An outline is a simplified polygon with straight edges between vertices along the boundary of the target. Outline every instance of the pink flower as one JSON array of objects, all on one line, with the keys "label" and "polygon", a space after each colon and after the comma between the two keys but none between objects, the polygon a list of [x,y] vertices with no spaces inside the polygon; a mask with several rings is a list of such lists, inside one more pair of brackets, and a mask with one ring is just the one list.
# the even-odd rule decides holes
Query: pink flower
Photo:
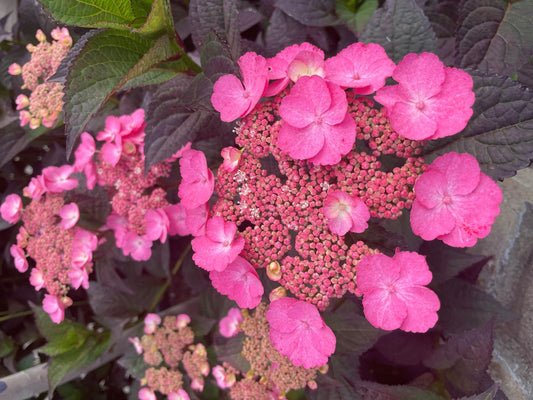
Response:
[{"label": "pink flower", "polygon": [[79,219],[79,209],[76,203],[70,203],[63,206],[60,211],[60,216],[62,219],[60,224],[63,229],[69,229],[75,226]]},{"label": "pink flower", "polygon": [[21,198],[16,194],[9,194],[6,198],[0,207],[0,213],[3,219],[11,224],[16,223],[20,219],[22,212],[23,206]]},{"label": "pink flower", "polygon": [[107,218],[106,222],[106,226],[113,230],[116,244],[117,248],[123,248],[124,244],[124,240],[127,232],[127,229],[129,225],[128,221],[125,217],[115,214],[111,213]]},{"label": "pink flower", "polygon": [[208,217],[209,209],[208,202],[192,209],[187,209],[181,204],[172,205],[165,208],[165,213],[167,214],[169,221],[169,228],[168,232],[171,236],[177,234],[181,236],[185,236],[191,234],[194,236],[201,236],[205,235],[205,228]]},{"label": "pink flower", "polygon": [[8,68],[8,73],[11,75],[20,75],[22,72],[22,68],[19,64],[15,63],[11,64],[10,64]]},{"label": "pink flower", "polygon": [[179,389],[178,392],[170,392],[168,395],[168,400],[190,400],[190,398],[188,395],[183,389]]},{"label": "pink flower", "polygon": [[85,247],[79,245],[75,243],[72,248],[71,253],[71,266],[77,269],[81,269],[85,267],[89,263],[92,261],[92,254],[91,250]]},{"label": "pink flower", "polygon": [[140,145],[143,143],[145,134],[144,129],[146,125],[144,121],[145,113],[143,109],[137,109],[130,115],[123,115],[119,117],[122,129],[121,134],[123,142],[128,143],[132,143],[136,145]]},{"label": "pink flower", "polygon": [[82,228],[76,227],[75,231],[73,247],[77,247],[85,249],[92,251],[96,250],[98,243],[98,238],[96,234],[88,231]]},{"label": "pink flower", "polygon": [[16,105],[17,104],[16,110],[20,110],[29,106],[30,105],[30,101],[28,97],[26,95],[22,94],[19,94],[15,100]]},{"label": "pink flower", "polygon": [[316,307],[309,303],[292,298],[285,297],[274,301],[270,305],[266,315],[267,320],[270,326],[270,339],[275,349],[289,358],[294,365],[309,368],[317,367],[326,364],[330,355],[335,351],[336,339],[331,329],[325,324]]},{"label": "pink flower", "polygon": [[167,215],[164,210],[160,209],[152,210],[146,210],[145,217],[146,228],[145,237],[151,241],[160,240],[163,244],[166,240],[169,227],[169,219]]},{"label": "pink flower", "polygon": [[171,205],[165,208],[165,212],[169,221],[168,234],[173,235],[187,236],[190,232],[186,224],[186,209],[180,204],[174,204],[176,205]]},{"label": "pink flower", "polygon": [[122,151],[122,145],[110,142],[106,142],[102,147],[100,151],[101,151],[102,159],[108,164],[114,167],[117,165],[120,159]]},{"label": "pink flower", "polygon": [[183,152],[183,155],[180,160],[180,170],[182,178],[182,182],[180,183],[178,195],[182,201],[183,206],[188,209],[192,209],[200,206],[208,201],[212,194],[214,189],[214,175],[207,166],[207,162],[204,154],[200,151],[190,149]]},{"label": "pink flower", "polygon": [[243,248],[245,242],[243,237],[235,237],[237,230],[236,223],[229,221],[225,221],[221,216],[214,216],[206,222],[206,235],[195,237],[191,242],[194,253],[193,259],[198,266],[208,271],[223,271],[229,264],[235,260]]},{"label": "pink flower", "polygon": [[324,215],[328,220],[328,226],[331,231],[338,235],[345,235],[348,231],[358,233],[360,233],[367,229],[368,225],[367,222],[370,218],[370,213],[368,207],[362,200],[357,197],[348,195],[348,194],[338,190],[329,192],[325,201],[322,211]]},{"label": "pink flower", "polygon": [[324,77],[324,52],[318,48],[306,42],[300,45],[296,44],[288,47],[281,51],[274,57],[266,60],[269,69],[268,78],[275,81],[270,83],[264,95],[268,97],[273,96],[281,92],[287,86],[290,81],[296,82],[300,76],[305,76],[318,75]]},{"label": "pink flower", "polygon": [[386,330],[399,329],[410,332],[425,332],[434,326],[438,318],[437,311],[440,307],[440,303],[436,294],[424,286],[431,282],[432,276],[424,256],[418,254],[414,252],[398,252],[391,258],[379,253],[365,257],[357,264],[357,274],[356,278],[358,289],[363,296],[363,304],[365,316],[373,326]]},{"label": "pink flower", "polygon": [[191,321],[190,317],[186,314],[179,314],[177,317],[176,322],[176,326],[178,329],[182,329],[188,325]]},{"label": "pink flower", "polygon": [[157,400],[157,398],[154,392],[151,390],[147,388],[143,388],[139,390],[138,394],[139,400]]},{"label": "pink flower", "polygon": [[104,131],[99,132],[96,138],[100,141],[112,142],[116,142],[121,146],[121,132],[122,128],[121,123],[119,117],[113,116],[109,116],[106,118]]},{"label": "pink flower", "polygon": [[221,113],[221,121],[230,122],[238,118],[242,118],[252,110],[262,96],[268,83],[267,76],[268,72],[265,58],[252,52],[249,52],[240,57],[239,62],[240,72],[243,79],[243,83],[234,75],[230,74],[222,76],[215,82],[211,99],[214,108]]},{"label": "pink flower", "polygon": [[214,288],[220,293],[229,297],[230,299],[235,300],[240,308],[248,308],[253,309],[260,303],[264,290],[258,275],[254,267],[242,257],[238,257],[232,262],[222,271],[212,270],[209,275]]},{"label": "pink flower", "polygon": [[140,339],[137,337],[132,337],[134,338],[129,337],[128,340],[128,341],[132,343],[135,349],[137,354],[142,354],[143,350],[143,348]]},{"label": "pink flower", "polygon": [[18,271],[22,273],[26,272],[28,268],[28,263],[23,249],[17,245],[13,244],[10,248],[10,253],[11,255],[14,259],[15,266]]},{"label": "pink flower", "polygon": [[229,172],[233,172],[237,167],[239,163],[241,156],[241,151],[236,148],[232,147],[226,147],[221,151],[221,155],[224,160],[222,165],[223,169]]},{"label": "pink flower", "polygon": [[471,77],[463,71],[444,66],[435,54],[423,53],[421,55],[409,54],[399,63],[392,76],[399,84],[382,88],[376,93],[375,100],[384,105],[393,129],[404,137],[413,140],[434,139],[452,135],[459,132],[465,127],[473,112],[471,108],[475,100],[475,96],[472,90],[473,82]]},{"label": "pink flower", "polygon": [[147,238],[143,236],[139,236],[132,231],[128,231],[125,235],[123,239],[122,248],[124,255],[131,255],[132,258],[137,261],[145,261],[150,258],[151,254],[152,241]]},{"label": "pink flower", "polygon": [[217,365],[212,369],[212,373],[216,380],[218,387],[222,389],[230,388],[235,384],[236,380],[235,374],[226,372],[223,366]]},{"label": "pink flower", "polygon": [[84,170],[86,165],[91,162],[95,153],[95,142],[93,137],[87,132],[83,132],[81,135],[81,142],[77,148],[75,152],[75,162],[73,166],[75,172],[79,172]]},{"label": "pink flower", "polygon": [[391,76],[396,66],[394,62],[389,59],[384,50],[380,45],[372,43],[366,44],[359,42],[351,45],[344,49],[336,56],[328,59],[325,64],[326,76],[326,80],[334,83],[342,87],[352,87],[355,94],[370,94],[374,92],[385,85],[385,79]]},{"label": "pink flower", "polygon": [[45,187],[44,179],[42,175],[36,177],[32,177],[28,186],[23,189],[23,195],[34,200],[39,201],[44,193],[45,193],[47,189]]},{"label": "pink flower", "polygon": [[469,247],[474,245],[478,238],[485,238],[490,232],[492,223],[499,212],[499,205],[502,200],[502,193],[500,189],[492,179],[481,172],[477,161],[471,154],[460,154],[453,152],[438,157],[417,180],[414,187],[416,196],[411,213],[411,226],[414,233],[420,236],[425,240],[432,240],[436,238],[451,246],[458,247]]},{"label": "pink flower", "polygon": [[349,152],[355,142],[355,122],[347,111],[347,102],[345,92],[335,84],[327,82],[319,76],[303,76],[294,86],[289,95],[283,98],[280,107],[280,114],[283,120],[278,139],[278,145],[280,149],[286,152],[293,158],[301,160],[307,159],[315,164],[324,165],[330,165],[338,163],[343,155]]},{"label": "pink flower", "polygon": [[44,277],[42,271],[38,268],[36,267],[31,270],[30,279],[29,278],[30,284],[34,287],[36,291],[40,290],[44,285]]},{"label": "pink flower", "polygon": [[235,336],[240,330],[239,328],[239,324],[242,323],[243,319],[241,312],[239,308],[231,308],[228,313],[228,315],[220,320],[219,327],[220,334],[225,337],[228,338]]},{"label": "pink flower", "polygon": [[58,297],[46,293],[43,302],[43,310],[49,314],[52,321],[58,324],[64,319],[64,315],[65,305]]},{"label": "pink flower", "polygon": [[70,282],[74,289],[79,289],[80,286],[85,289],[89,289],[89,280],[87,271],[85,265],[79,268],[74,266],[68,269],[68,274]]},{"label": "pink flower", "polygon": [[64,165],[60,167],[49,166],[43,169],[42,174],[44,181],[44,186],[49,192],[60,193],[64,191],[71,190],[78,186],[78,181],[74,178],[70,178],[70,175],[74,172],[74,168],[69,165]]},{"label": "pink flower", "polygon": [[152,313],[148,313],[150,314],[147,314],[144,320],[144,333],[146,334],[150,334],[154,333],[161,322],[161,318],[158,314]]}]

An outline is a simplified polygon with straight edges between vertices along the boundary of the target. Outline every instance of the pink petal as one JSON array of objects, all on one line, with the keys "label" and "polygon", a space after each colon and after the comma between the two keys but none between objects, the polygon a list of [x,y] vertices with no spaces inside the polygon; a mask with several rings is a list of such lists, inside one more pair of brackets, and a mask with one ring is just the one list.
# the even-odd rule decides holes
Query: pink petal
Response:
[{"label": "pink petal", "polygon": [[385,289],[378,289],[365,295],[363,299],[364,314],[368,321],[375,327],[386,330],[392,330],[400,328],[407,316],[407,307],[404,301],[399,299],[397,295]]},{"label": "pink petal", "polygon": [[122,151],[122,145],[116,144],[111,142],[105,142],[100,151],[101,151],[102,159],[108,164],[114,167],[117,165],[120,159]]},{"label": "pink petal", "polygon": [[442,204],[444,198],[447,193],[447,188],[448,184],[445,173],[436,168],[429,167],[416,181],[414,188],[416,195],[416,200],[425,207],[430,209]]},{"label": "pink petal", "polygon": [[67,190],[72,190],[78,186],[78,181],[74,178],[70,178],[70,176],[74,171],[73,167],[69,165],[64,165],[60,167],[49,166],[43,169],[42,174],[45,188],[51,192],[60,193]]},{"label": "pink petal", "polygon": [[222,336],[227,338],[235,336],[239,331],[239,325],[243,320],[243,318],[240,309],[236,308],[231,308],[228,313],[228,315],[220,320],[219,326],[219,330]]},{"label": "pink petal", "polygon": [[146,226],[145,237],[151,241],[160,240],[162,244],[166,241],[167,235],[169,228],[170,223],[167,214],[161,209],[154,210],[147,210],[145,214],[145,224]]},{"label": "pink petal", "polygon": [[405,56],[403,60],[397,66],[392,75],[393,79],[401,84],[417,99],[426,99],[436,95],[441,91],[442,85],[446,78],[445,67],[436,55],[431,53],[423,53],[419,55],[412,53]]},{"label": "pink petal", "polygon": [[400,277],[401,271],[401,267],[390,258],[382,254],[376,254],[364,257],[357,265],[357,269],[356,280],[358,289],[364,294],[381,288],[383,282],[391,283],[395,281]]},{"label": "pink petal", "polygon": [[432,279],[432,274],[429,269],[426,259],[426,257],[415,252],[401,251],[403,252],[398,252],[392,257],[392,261],[400,265],[400,277],[397,283],[402,286],[426,285],[430,283]]},{"label": "pink petal", "polygon": [[469,154],[460,154],[453,152],[442,155],[434,160],[430,167],[430,170],[438,170],[443,172],[446,178],[448,191],[454,195],[466,195],[472,192],[478,187],[481,177],[481,172],[479,164],[475,157]]},{"label": "pink petal", "polygon": [[279,133],[277,146],[283,151],[289,154],[292,158],[301,160],[305,159],[309,159],[316,155],[322,148],[325,140],[323,135],[324,133],[322,129],[313,124],[306,128],[300,129],[293,127],[287,123],[282,123]]},{"label": "pink petal", "polygon": [[389,112],[391,127],[399,134],[405,138],[413,140],[424,140],[434,135],[438,127],[437,122],[429,117],[421,110],[417,108],[416,104],[401,102],[397,102]]},{"label": "pink petal", "polygon": [[290,63],[287,69],[287,76],[294,82],[296,82],[303,77],[310,76],[316,76],[323,77],[325,76],[324,65],[324,60],[323,56],[313,51],[307,51],[300,51]]},{"label": "pink petal", "polygon": [[28,263],[23,249],[17,245],[13,244],[10,248],[10,253],[11,255],[14,259],[15,266],[18,271],[22,273],[26,272],[28,268]]},{"label": "pink petal", "polygon": [[6,198],[0,207],[0,213],[3,219],[11,224],[17,223],[20,218],[22,214],[23,205],[22,200],[17,194],[9,194]]},{"label": "pink petal", "polygon": [[245,90],[240,80],[234,75],[229,74],[221,77],[216,81],[213,87],[213,93],[211,99],[212,104],[215,110],[219,111],[221,120],[226,122],[230,122],[245,115],[251,103],[251,99],[249,94],[245,96]]},{"label": "pink petal", "polygon": [[410,222],[413,233],[428,241],[433,240],[439,236],[451,232],[454,228],[456,223],[455,218],[451,211],[444,205],[428,209],[415,199],[411,209]]},{"label": "pink petal", "polygon": [[317,165],[332,165],[336,164],[341,160],[342,156],[346,155],[353,147],[356,135],[355,128],[355,122],[349,113],[346,113],[345,119],[340,124],[329,126],[325,124],[322,127],[321,132],[324,136],[324,144],[321,150],[315,155],[308,160]]},{"label": "pink petal", "polygon": [[81,141],[78,147],[75,152],[75,156],[74,171],[78,172],[82,171],[87,164],[92,161],[92,159],[95,153],[95,142],[93,137],[87,132],[83,132],[81,135]]},{"label": "pink petal", "polygon": [[214,189],[214,175],[207,166],[207,162],[204,154],[200,151],[190,149],[185,151],[180,159],[180,170],[182,177],[182,181],[180,185],[178,194],[184,207],[188,209],[196,208],[208,201],[212,194]]},{"label": "pink petal", "polygon": [[63,229],[69,229],[76,225],[79,219],[79,209],[76,203],[70,203],[63,206],[60,211],[60,217],[62,218],[61,225]]},{"label": "pink petal", "polygon": [[404,299],[407,306],[407,316],[400,327],[400,329],[409,332],[416,332],[423,333],[434,326],[438,319],[437,311],[440,309],[440,302],[437,295],[430,289],[423,287],[412,287],[402,292],[402,296]]}]

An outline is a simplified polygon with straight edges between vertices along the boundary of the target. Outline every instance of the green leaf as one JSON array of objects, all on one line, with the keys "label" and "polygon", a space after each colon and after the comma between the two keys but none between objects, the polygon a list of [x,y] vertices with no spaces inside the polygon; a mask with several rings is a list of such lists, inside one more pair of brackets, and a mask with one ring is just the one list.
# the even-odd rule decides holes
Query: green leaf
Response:
[{"label": "green leaf", "polygon": [[122,367],[126,370],[126,375],[135,378],[133,379],[141,380],[144,376],[146,371],[150,366],[144,362],[143,356],[138,354],[137,353],[132,346],[117,362]]},{"label": "green leaf", "polygon": [[353,10],[351,6],[354,2],[350,0],[337,0],[336,7],[336,12],[347,26],[357,33],[361,33],[361,32],[370,20],[374,12],[376,11],[378,4],[377,0],[365,0],[357,9]]},{"label": "green leaf", "polygon": [[125,30],[129,30],[129,26],[135,19],[135,15],[130,0],[70,0],[66,1],[62,0],[40,0],[44,9],[50,13],[53,18],[60,22],[68,25],[81,26],[91,28],[111,28]]},{"label": "green leaf", "polygon": [[156,37],[165,32],[169,35],[174,35],[174,25],[170,5],[168,0],[154,0],[152,4],[151,10],[144,24],[139,28],[133,31],[133,32],[149,38]]},{"label": "green leaf", "polygon": [[110,336],[107,332],[99,337],[89,336],[81,347],[70,350],[54,357],[49,361],[48,368],[48,379],[50,390],[51,394],[64,377],[69,373],[74,372],[90,365],[100,357],[106,350],[109,346],[110,342]]},{"label": "green leaf", "polygon": [[374,382],[366,381],[360,381],[355,384],[356,387],[355,392],[360,395],[362,400],[442,400],[446,399],[433,392],[412,386],[401,385],[397,386],[386,385]]},{"label": "green leaf", "polygon": [[0,331],[0,358],[3,358],[7,356],[12,353],[15,349],[15,345],[12,339],[7,335],[4,332]]},{"label": "green leaf", "polygon": [[56,343],[60,346],[59,342],[69,337],[71,341],[75,340],[77,345],[82,342],[92,333],[86,327],[82,325],[67,319],[65,319],[59,324],[52,322],[49,315],[40,307],[32,306],[37,326],[42,336],[49,342]]},{"label": "green leaf", "polygon": [[481,3],[477,0],[468,0],[461,3],[459,10],[459,18],[456,39],[456,65],[462,68],[475,68],[487,73],[494,73],[502,75],[510,75],[518,70],[533,54],[533,27],[531,23],[531,17],[533,13],[533,0],[526,0],[515,2],[511,2],[504,0],[488,0]]},{"label": "green leaf", "polygon": [[77,348],[84,343],[86,339],[91,333],[90,331],[86,331],[71,329],[59,338],[57,338],[38,349],[39,352],[52,356],[64,353],[75,348]]},{"label": "green leaf", "polygon": [[338,19],[335,13],[335,1],[329,0],[278,0],[276,3],[276,7],[278,7],[288,15],[305,25],[316,26],[328,26],[338,24]]},{"label": "green leaf", "polygon": [[533,159],[533,93],[519,83],[502,76],[484,74],[478,71],[468,71],[474,80],[474,90],[476,98],[473,108],[473,115],[465,129],[461,132],[453,136],[429,142],[424,149],[426,163],[439,155],[453,151],[460,153],[471,153],[479,162],[483,172],[495,179],[502,179],[515,175],[517,170],[527,167]]},{"label": "green leaf", "polygon": [[124,86],[128,81],[141,76],[146,73],[155,65],[173,56],[187,57],[182,50],[173,45],[171,40],[167,35],[163,36],[156,41],[147,40],[130,33],[112,30],[98,32],[85,41],[81,48],[75,48],[76,57],[71,61],[65,85],[65,115],[67,142],[67,151],[69,155],[77,137],[85,128],[91,118],[109,98],[113,94]]},{"label": "green leaf", "polygon": [[388,55],[393,61],[398,62],[402,60],[404,56],[410,53],[434,52],[436,48],[436,39],[435,34],[428,19],[424,14],[422,10],[417,4],[415,0],[387,0],[382,8],[377,9],[363,31],[360,40],[365,43],[377,43],[384,47]]}]

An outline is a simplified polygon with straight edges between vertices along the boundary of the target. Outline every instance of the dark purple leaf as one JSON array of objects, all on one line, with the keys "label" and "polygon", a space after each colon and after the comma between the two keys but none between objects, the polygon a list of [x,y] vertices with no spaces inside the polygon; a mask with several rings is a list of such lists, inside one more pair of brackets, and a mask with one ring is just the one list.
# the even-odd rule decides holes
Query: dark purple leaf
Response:
[{"label": "dark purple leaf", "polygon": [[533,54],[533,26],[530,19],[533,14],[533,1],[510,2],[505,0],[489,0],[481,2],[477,0],[465,0],[461,5],[458,12],[459,16],[456,40],[456,65],[463,68],[476,68],[487,73],[495,73],[505,75],[510,75],[518,70]]},{"label": "dark purple leaf", "polygon": [[239,24],[239,29],[241,33],[249,29],[263,20],[263,15],[258,11],[252,7],[247,7],[247,8],[239,10],[238,18]]},{"label": "dark purple leaf", "polygon": [[521,67],[517,72],[517,80],[529,88],[533,90],[533,58],[527,62],[521,66]]},{"label": "dark purple leaf", "polygon": [[276,7],[284,11],[288,15],[305,25],[314,26],[328,26],[338,23],[338,19],[335,14],[335,1],[331,0],[276,0]]},{"label": "dark purple leaf", "polygon": [[436,46],[436,53],[443,62],[447,65],[451,65],[454,63],[455,51],[455,35],[457,24],[457,10],[460,0],[431,0],[426,2],[423,8],[425,14],[428,18],[433,28],[437,39]]},{"label": "dark purple leaf", "polygon": [[461,132],[453,136],[429,142],[424,149],[428,161],[439,155],[453,151],[460,153],[469,153],[475,156],[479,162],[483,172],[495,179],[502,179],[515,175],[517,170],[527,167],[533,158],[533,93],[519,83],[502,76],[484,74],[478,71],[467,71],[473,76],[476,99],[473,109],[473,115],[465,129]]},{"label": "dark purple leaf", "polygon": [[305,392],[307,400],[362,400],[362,398],[355,393],[352,387],[347,384],[334,379],[326,375],[318,375],[316,381],[318,385],[318,389],[312,390],[307,387]]},{"label": "dark purple leaf", "polygon": [[492,400],[495,398],[496,394],[498,391],[498,384],[497,386],[496,384],[491,387],[482,393],[479,394],[466,397],[462,397],[458,399],[454,399],[457,400]]},{"label": "dark purple leaf", "polygon": [[434,339],[432,333],[410,333],[397,330],[380,337],[374,348],[387,360],[396,365],[409,366],[413,366],[417,365],[430,354],[433,349]]},{"label": "dark purple leaf", "polygon": [[396,386],[386,385],[374,382],[366,381],[361,381],[356,383],[355,387],[355,392],[360,395],[362,400],[444,400],[444,398],[433,392],[412,386]]},{"label": "dark purple leaf", "polygon": [[213,346],[216,353],[218,362],[226,362],[244,374],[246,374],[250,369],[250,365],[248,361],[242,355],[243,346],[243,342],[244,338],[242,333],[230,338],[223,344]]},{"label": "dark purple leaf", "polygon": [[415,0],[387,0],[382,8],[377,9],[361,34],[360,41],[367,43],[377,43],[384,47],[388,55],[393,61],[398,62],[407,54],[412,53],[420,53],[426,51],[431,52],[435,52],[436,46],[436,39],[435,34],[429,21],[422,10],[417,4]]},{"label": "dark purple leaf", "polygon": [[266,30],[265,37],[266,46],[270,56],[274,56],[278,52],[288,46],[301,43],[305,41],[307,36],[304,26],[299,22],[285,13],[280,9],[276,8],[273,12]]},{"label": "dark purple leaf", "polygon": [[480,387],[485,380],[487,369],[492,357],[494,320],[490,320],[492,321],[481,327],[451,336],[446,342],[424,361],[424,364],[433,369],[441,371],[445,378],[447,386],[449,386],[451,391],[460,395],[471,395],[487,388]]}]

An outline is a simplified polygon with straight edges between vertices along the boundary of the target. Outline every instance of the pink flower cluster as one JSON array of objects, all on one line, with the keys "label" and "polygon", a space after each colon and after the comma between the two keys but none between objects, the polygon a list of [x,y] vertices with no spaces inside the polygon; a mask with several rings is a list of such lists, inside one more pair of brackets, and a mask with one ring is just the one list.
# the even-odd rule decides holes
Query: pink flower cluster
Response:
[{"label": "pink flower cluster", "polygon": [[17,110],[20,110],[20,125],[24,126],[28,124],[31,129],[35,129],[42,125],[46,127],[52,127],[62,111],[63,105],[63,84],[47,81],[55,73],[61,62],[72,46],[72,39],[67,29],[56,27],[51,33],[53,41],[49,43],[44,33],[39,29],[35,35],[39,43],[35,45],[28,44],[27,49],[31,54],[31,60],[22,66],[15,64],[10,65],[8,72],[12,75],[22,75],[24,82],[22,89],[27,89],[32,92],[29,97],[22,93],[16,98]]}]

